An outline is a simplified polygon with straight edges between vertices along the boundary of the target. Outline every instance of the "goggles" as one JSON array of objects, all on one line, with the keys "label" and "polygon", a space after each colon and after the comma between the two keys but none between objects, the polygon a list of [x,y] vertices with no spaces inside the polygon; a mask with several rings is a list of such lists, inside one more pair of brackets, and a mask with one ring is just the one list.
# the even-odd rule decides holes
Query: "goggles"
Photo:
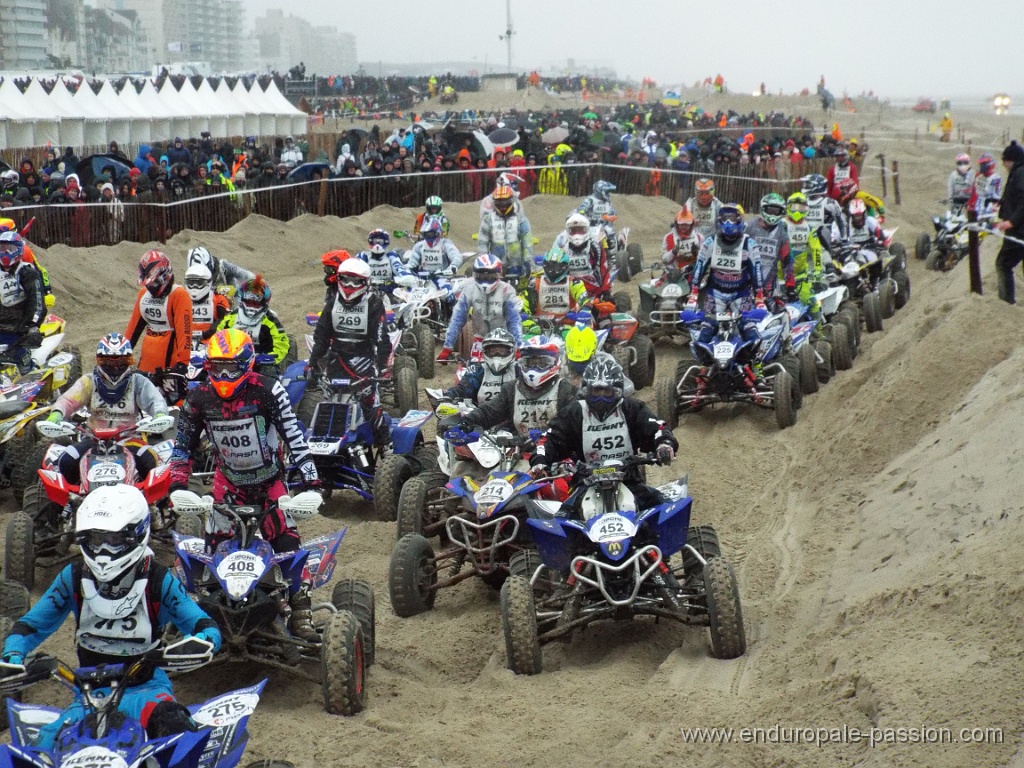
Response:
[{"label": "goggles", "polygon": [[235,382],[242,378],[248,371],[248,367],[236,360],[208,360],[206,362],[206,367],[210,378],[219,381]]},{"label": "goggles", "polygon": [[347,275],[339,276],[339,284],[345,287],[352,288],[362,287],[366,285],[366,280],[362,277]]},{"label": "goggles", "polygon": [[808,210],[808,205],[805,203],[790,203],[788,206],[788,210],[791,212],[797,212],[806,213]]},{"label": "goggles", "polygon": [[109,531],[89,530],[76,533],[75,539],[81,548],[93,554],[108,554],[115,557],[127,552],[138,544],[138,537],[135,530],[124,529],[120,531]]},{"label": "goggles", "polygon": [[555,364],[555,359],[547,355],[530,355],[521,357],[519,363],[525,370],[538,371],[546,371],[551,369]]}]

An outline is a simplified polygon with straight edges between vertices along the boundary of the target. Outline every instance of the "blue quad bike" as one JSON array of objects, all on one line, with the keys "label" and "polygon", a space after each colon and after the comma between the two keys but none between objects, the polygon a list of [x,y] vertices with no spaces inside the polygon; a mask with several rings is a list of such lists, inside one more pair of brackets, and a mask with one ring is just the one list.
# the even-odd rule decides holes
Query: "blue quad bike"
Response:
[{"label": "blue quad bike", "polygon": [[[426,445],[420,427],[433,416],[431,411],[408,410],[398,421],[385,411],[384,417],[390,427],[393,449],[389,454],[374,447],[372,426],[365,421],[356,395],[369,384],[391,382],[390,378],[360,379],[320,376],[313,385],[303,376],[304,362],[289,367],[281,380],[291,400],[298,403],[297,416],[306,428],[309,448],[323,484],[324,497],[328,499],[335,490],[349,490],[372,502],[377,519],[394,521],[397,517],[398,499],[401,488],[412,476],[437,466],[437,448]],[[395,371],[397,377],[417,376],[413,367],[403,366]]]},{"label": "blue quad bike", "polygon": [[[347,529],[305,541],[297,551],[278,553],[259,534],[263,518],[271,507],[215,504],[210,496],[200,498],[190,491],[175,491],[170,495],[174,508],[196,514],[219,513],[232,521],[232,536],[209,553],[202,538],[174,534],[181,580],[203,610],[217,623],[223,638],[222,650],[211,662],[256,663],[280,669],[321,685],[325,709],[332,714],[353,715],[365,706],[365,672],[373,662],[375,650],[375,605],[372,587],[366,582],[350,579],[337,582],[330,603],[314,604],[313,611],[326,614],[326,619],[314,622],[321,639],[314,643],[292,635],[287,628],[290,592],[301,582],[317,588],[329,582],[336,565],[336,552]],[[323,500],[314,492],[302,492],[293,498],[284,496],[275,503],[295,520],[314,516]]]},{"label": "blue quad bike", "polygon": [[119,714],[117,710],[126,690],[134,680],[153,666],[167,666],[174,670],[182,659],[200,658],[212,650],[212,644],[197,638],[184,638],[155,651],[130,664],[113,664],[73,669],[50,656],[39,654],[29,657],[23,671],[5,676],[0,682],[0,693],[12,697],[33,684],[52,679],[76,692],[87,715],[81,721],[63,726],[51,748],[46,749],[35,746],[42,726],[52,722],[61,714],[60,709],[8,700],[8,716],[12,743],[0,746],[0,765],[16,768],[53,768],[57,766],[93,767],[232,768],[238,764],[248,741],[247,722],[257,705],[265,682],[220,695],[204,703],[187,708],[200,729],[150,740],[140,722]]},{"label": "blue quad bike", "polygon": [[741,313],[728,312],[717,315],[715,336],[707,343],[699,341],[696,328],[704,321],[704,312],[685,310],[679,314],[681,321],[692,328],[693,340],[690,347],[695,361],[682,360],[673,378],[661,378],[656,388],[656,407],[658,415],[672,427],[677,427],[680,413],[696,413],[706,407],[722,403],[747,403],[762,408],[774,410],[778,427],[783,429],[796,423],[797,410],[802,400],[798,381],[799,371],[791,369],[775,357],[782,349],[781,336],[770,341],[775,350],[766,350],[767,359],[758,360],[763,340],[747,340],[740,333],[740,319],[756,323],[766,321],[766,310],[755,309]]},{"label": "blue quad bike", "polygon": [[500,599],[508,668],[518,674],[539,674],[542,670],[542,644],[558,639],[569,640],[573,632],[599,620],[629,620],[646,615],[709,628],[711,652],[716,658],[733,659],[746,653],[746,639],[739,592],[731,564],[722,557],[717,534],[711,526],[689,527],[692,504],[685,477],[658,489],[668,500],[649,509],[637,510],[633,495],[623,481],[628,468],[658,463],[647,456],[577,464],[573,493],[567,502],[530,501],[527,527],[537,547],[524,574],[512,574],[502,587]]},{"label": "blue quad bike", "polygon": [[[446,431],[445,439],[457,445],[473,445],[478,455],[488,451],[494,454],[494,464],[486,460],[487,475],[453,477],[444,487],[441,498],[427,505],[426,489],[419,478],[414,478],[403,491],[398,526],[398,538],[391,554],[388,578],[390,598],[394,612],[402,618],[432,610],[439,590],[476,576],[493,588],[499,588],[510,573],[525,573],[526,564],[536,557],[525,531],[526,509],[529,498],[551,484],[551,479],[536,480],[527,474],[523,454],[531,449],[538,435],[520,436],[501,428],[481,432],[453,429]],[[437,535],[440,541],[440,551],[435,551],[429,540]]]}]

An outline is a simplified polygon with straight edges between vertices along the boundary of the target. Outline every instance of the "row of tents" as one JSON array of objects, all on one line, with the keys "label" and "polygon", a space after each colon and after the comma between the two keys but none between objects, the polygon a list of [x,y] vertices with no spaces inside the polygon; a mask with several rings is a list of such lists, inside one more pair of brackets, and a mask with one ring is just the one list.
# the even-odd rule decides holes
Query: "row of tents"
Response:
[{"label": "row of tents", "polygon": [[197,89],[187,78],[179,91],[168,77],[159,89],[148,78],[140,92],[128,81],[119,93],[110,81],[104,81],[98,93],[85,82],[73,93],[60,77],[48,93],[39,79],[32,78],[24,93],[9,76],[0,85],[0,148],[10,147],[107,145],[111,140],[123,144],[134,144],[200,136],[205,131],[215,137],[304,135],[308,116],[289,103],[272,80],[265,90],[256,81],[248,89],[240,78],[232,88],[223,78],[215,88],[205,78]]}]

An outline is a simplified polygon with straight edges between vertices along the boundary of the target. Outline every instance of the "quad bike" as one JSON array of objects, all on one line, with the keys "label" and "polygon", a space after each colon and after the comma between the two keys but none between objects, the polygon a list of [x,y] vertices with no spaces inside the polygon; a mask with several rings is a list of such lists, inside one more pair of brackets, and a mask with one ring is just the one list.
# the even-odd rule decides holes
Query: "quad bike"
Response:
[{"label": "quad bike", "polygon": [[452,291],[438,286],[429,273],[423,272],[418,274],[419,282],[416,286],[409,288],[402,287],[396,288],[393,295],[396,302],[394,308],[396,328],[401,331],[400,341],[402,349],[415,360],[420,376],[425,379],[434,378],[435,342],[442,341],[452,318],[453,301],[451,297],[457,297],[461,289],[461,282],[466,278],[456,275],[451,275]]},{"label": "quad bike", "polygon": [[859,304],[865,327],[869,333],[882,331],[884,320],[893,317],[897,309],[905,305],[910,296],[910,282],[906,270],[906,253],[893,246],[891,233],[887,233],[887,239],[878,249],[845,247],[838,250],[839,263],[838,272],[827,275],[826,280],[832,285],[842,285],[846,287],[852,300]]},{"label": "quad bike", "polygon": [[[298,419],[306,426],[309,449],[324,486],[324,495],[329,498],[333,490],[351,490],[374,504],[376,518],[383,520],[396,520],[399,491],[402,485],[425,467],[436,465],[436,454],[433,448],[425,445],[420,427],[433,415],[430,411],[411,410],[395,423],[385,411],[384,417],[392,434],[393,452],[385,455],[381,449],[375,449],[372,425],[364,420],[362,409],[355,395],[368,386],[384,379],[357,379],[320,376],[314,386],[306,388],[297,408]],[[410,368],[400,368],[397,374],[416,373]]]},{"label": "quad bike", "polygon": [[609,262],[617,268],[617,278],[623,282],[630,282],[633,276],[639,275],[644,269],[643,249],[639,243],[629,243],[628,239],[630,230],[627,226],[618,232],[614,232],[614,223],[618,217],[606,213],[602,218],[603,222],[591,227],[591,242],[598,243],[604,242],[607,249]]},{"label": "quad bike", "polygon": [[[409,617],[432,609],[439,590],[476,576],[497,589],[509,574],[514,572],[522,550],[529,547],[523,526],[527,499],[550,484],[550,480],[536,480],[524,471],[521,463],[523,451],[532,449],[533,438],[514,435],[503,428],[479,433],[450,430],[445,439],[452,443],[487,445],[499,458],[484,478],[466,476],[454,478],[448,482],[439,501],[428,508],[422,485],[415,478],[406,485],[401,496],[397,540],[391,555],[388,578],[390,598],[396,616]],[[441,552],[435,552],[428,539],[434,536],[440,536]]]},{"label": "quad bike", "polygon": [[[375,659],[375,608],[372,588],[368,583],[351,579],[337,582],[330,603],[314,604],[313,611],[326,613],[328,618],[315,624],[321,638],[316,643],[300,639],[286,630],[290,595],[301,582],[315,589],[328,583],[336,566],[335,554],[347,529],[309,540],[297,551],[275,553],[269,543],[260,537],[261,521],[272,507],[215,504],[211,496],[200,497],[189,491],[175,491],[170,495],[173,507],[199,516],[216,511],[232,521],[232,536],[208,553],[203,539],[175,534],[175,546],[180,562],[179,573],[188,591],[196,596],[199,606],[217,623],[223,638],[222,650],[211,662],[260,663],[321,684],[325,709],[332,714],[353,715],[365,706],[365,672]],[[296,520],[315,516],[323,500],[316,492],[306,491],[292,498],[285,496],[272,503]]]},{"label": "quad bike", "polygon": [[640,285],[640,320],[643,328],[653,341],[667,339],[682,338],[688,345],[691,335],[685,325],[680,322],[679,315],[685,304],[689,293],[692,268],[681,270],[676,267],[666,267],[658,277]]},{"label": "quad bike", "polygon": [[133,484],[142,491],[151,507],[153,540],[156,547],[172,548],[170,533],[173,528],[194,534],[202,530],[200,520],[179,517],[161,503],[166,497],[170,482],[168,462],[174,441],[166,440],[153,446],[162,461],[145,478],[137,479],[135,458],[124,442],[135,435],[162,434],[173,424],[173,417],[164,415],[147,418],[123,428],[95,429],[69,422],[54,423],[38,421],[36,427],[43,436],[54,441],[75,436],[92,439],[95,443],[79,460],[81,484],[71,485],[58,470],[58,462],[67,447],[57,442],[50,443],[38,469],[39,482],[28,487],[24,493],[22,510],[11,515],[7,523],[4,556],[4,572],[7,578],[33,589],[36,567],[51,568],[72,560],[78,552],[73,548],[76,510],[90,490],[105,485]]},{"label": "quad bike", "polygon": [[612,302],[596,302],[592,304],[593,315],[596,321],[595,331],[608,330],[609,333],[604,345],[626,372],[638,391],[654,383],[656,370],[656,357],[653,343],[648,336],[637,333],[639,321],[630,314],[618,311]]},{"label": "quad bike", "polygon": [[[779,429],[792,426],[797,420],[798,383],[781,363],[769,363],[759,374],[753,370],[760,341],[749,341],[740,334],[739,323],[741,318],[757,324],[765,319],[765,310],[753,310],[744,313],[726,312],[716,316],[717,330],[709,343],[696,341],[690,346],[696,362],[681,361],[674,378],[662,378],[658,383],[656,398],[658,415],[672,427],[678,426],[679,413],[696,413],[711,404],[740,402],[774,410]],[[704,313],[685,310],[680,315],[684,323],[697,325],[703,321]]]},{"label": "quad bike", "polygon": [[[36,370],[45,370],[52,371],[55,390],[62,390],[76,381],[81,375],[81,355],[76,347],[70,347],[61,353],[57,351],[65,337],[65,321],[56,315],[50,314],[42,321],[39,329],[43,338],[41,345],[37,348],[25,350],[14,344],[0,344],[0,376],[12,381],[21,375]],[[20,358],[26,350],[30,354],[27,363]]]},{"label": "quad bike", "polygon": [[212,657],[212,643],[200,638],[183,638],[148,653],[142,659],[124,664],[107,664],[73,669],[55,658],[40,653],[29,657],[23,667],[7,665],[0,683],[0,693],[11,697],[38,683],[52,679],[70,690],[85,708],[85,718],[62,728],[53,747],[46,749],[35,746],[42,726],[53,722],[62,714],[58,708],[8,701],[12,743],[0,747],[0,764],[17,768],[51,768],[55,766],[108,768],[154,766],[165,768],[233,768],[238,765],[248,741],[247,721],[257,706],[265,682],[219,695],[204,703],[187,707],[199,730],[150,739],[141,723],[117,712],[126,690],[156,667],[176,669],[198,667]]},{"label": "quad bike", "polygon": [[[627,620],[646,615],[709,628],[711,653],[721,659],[734,659],[746,653],[746,639],[739,592],[732,566],[721,555],[717,534],[711,526],[689,527],[692,502],[685,477],[658,489],[668,500],[650,509],[638,510],[632,493],[623,482],[627,468],[658,463],[647,456],[577,465],[577,489],[566,504],[532,500],[526,526],[540,554],[525,549],[524,563],[502,586],[500,599],[508,668],[517,674],[539,674],[542,670],[542,643],[569,638],[575,630],[600,620]],[[580,497],[581,519],[564,516],[564,509]]]},{"label": "quad bike", "polygon": [[[925,261],[925,269],[932,271],[951,271],[968,253],[968,243],[969,237],[968,220],[961,206],[955,210],[947,210],[944,215],[931,217],[935,232],[933,239],[927,232],[919,233],[915,246],[916,257]],[[996,214],[986,214],[978,217],[979,223],[990,222]]]}]

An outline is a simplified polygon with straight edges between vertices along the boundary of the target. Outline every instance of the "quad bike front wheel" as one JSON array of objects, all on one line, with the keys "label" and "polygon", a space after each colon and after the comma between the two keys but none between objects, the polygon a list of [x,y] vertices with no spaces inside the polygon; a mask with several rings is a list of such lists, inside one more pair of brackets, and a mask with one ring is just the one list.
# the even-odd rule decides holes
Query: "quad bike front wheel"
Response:
[{"label": "quad bike front wheel", "polygon": [[638,275],[643,271],[644,267],[643,251],[641,243],[629,243],[626,248],[627,258],[627,262],[632,275]]},{"label": "quad bike front wheel", "polygon": [[398,617],[406,618],[430,611],[434,605],[436,594],[437,571],[433,549],[427,539],[418,534],[408,534],[397,542],[392,552],[389,564],[388,577],[389,595],[393,610]]},{"label": "quad bike front wheel", "polygon": [[356,579],[346,579],[337,583],[332,592],[331,602],[337,611],[347,611],[353,614],[359,622],[363,634],[364,646],[364,653],[367,667],[373,665],[375,658],[375,598],[372,586],[367,582]]},{"label": "quad bike front wheel", "polygon": [[709,619],[711,653],[718,659],[733,659],[742,656],[746,650],[746,638],[738,587],[731,564],[720,556],[707,561],[703,569],[703,573]]},{"label": "quad bike front wheel", "polygon": [[30,590],[34,587],[35,568],[34,525],[33,518],[23,511],[18,511],[11,516],[6,527],[4,566],[3,572],[6,580],[20,583]]},{"label": "quad bike front wheel", "polygon": [[781,430],[794,425],[797,419],[796,406],[794,400],[794,392],[796,384],[788,372],[782,371],[774,375],[773,384],[774,407],[777,424]]},{"label": "quad bike front wheel", "polygon": [[676,386],[676,380],[672,377],[664,376],[657,382],[656,391],[656,407],[658,417],[666,422],[670,428],[676,428],[678,424],[678,402]]},{"label": "quad bike front wheel", "polygon": [[930,235],[926,232],[921,232],[918,236],[915,243],[915,255],[917,259],[922,260],[927,258],[931,249],[931,242]]},{"label": "quad bike front wheel", "polygon": [[321,683],[325,709],[328,713],[349,716],[364,710],[366,696],[365,685],[366,657],[364,649],[365,641],[360,623],[356,616],[345,609],[330,615],[324,627],[321,648]]},{"label": "quad bike front wheel", "polygon": [[516,674],[529,675],[539,674],[542,670],[542,654],[539,641],[536,614],[532,588],[528,579],[521,576],[510,576],[500,590],[500,598],[503,632],[505,639],[507,662],[508,668]]}]

